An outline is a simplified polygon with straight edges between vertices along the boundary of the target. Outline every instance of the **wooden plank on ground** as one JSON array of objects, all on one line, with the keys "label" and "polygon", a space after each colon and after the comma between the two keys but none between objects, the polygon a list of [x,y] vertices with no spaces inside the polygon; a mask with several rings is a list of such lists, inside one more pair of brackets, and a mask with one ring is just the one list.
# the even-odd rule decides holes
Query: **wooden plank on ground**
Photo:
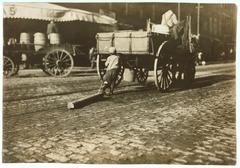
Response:
[{"label": "wooden plank on ground", "polygon": [[101,93],[98,93],[82,98],[68,103],[67,106],[68,109],[80,108],[95,102],[99,101],[103,98],[103,94]]}]

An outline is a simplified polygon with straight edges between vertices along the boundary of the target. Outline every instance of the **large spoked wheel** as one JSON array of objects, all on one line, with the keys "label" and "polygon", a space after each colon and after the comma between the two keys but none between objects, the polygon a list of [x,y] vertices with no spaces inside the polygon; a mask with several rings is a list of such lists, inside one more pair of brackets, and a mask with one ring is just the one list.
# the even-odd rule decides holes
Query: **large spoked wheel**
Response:
[{"label": "large spoked wheel", "polygon": [[156,87],[162,92],[164,92],[168,91],[171,87],[173,83],[172,65],[171,63],[167,63],[161,62],[161,59],[159,58],[155,58],[154,67],[155,83]]},{"label": "large spoked wheel", "polygon": [[148,77],[148,70],[144,68],[137,68],[136,71],[136,77],[139,84],[144,85],[145,84]]},{"label": "large spoked wheel", "polygon": [[44,59],[44,71],[45,71],[51,75],[57,77],[64,77],[68,76],[71,72],[72,69],[74,65],[74,62],[72,57],[70,53],[63,49],[55,49],[50,51],[46,54],[46,55]]},{"label": "large spoked wheel", "polygon": [[[98,76],[99,76],[100,80],[103,81],[103,78],[106,72],[105,61],[106,63],[106,58],[102,58],[104,57],[101,55],[97,55],[96,63]],[[124,67],[120,59],[120,67],[118,72],[117,79],[115,81],[115,86],[119,85],[121,83],[123,76],[124,71]]]},{"label": "large spoked wheel", "polygon": [[4,56],[4,64],[3,73],[4,77],[9,77],[13,75],[14,75],[15,71],[15,67],[14,63],[12,59],[6,56]]}]

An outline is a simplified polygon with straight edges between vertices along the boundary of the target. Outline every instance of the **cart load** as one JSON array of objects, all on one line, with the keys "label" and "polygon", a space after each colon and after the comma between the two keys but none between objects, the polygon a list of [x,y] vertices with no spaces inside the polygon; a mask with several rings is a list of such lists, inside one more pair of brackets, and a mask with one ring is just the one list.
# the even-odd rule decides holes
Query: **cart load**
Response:
[{"label": "cart load", "polygon": [[[121,32],[100,33],[97,34],[97,45],[98,53],[103,54],[108,54],[108,49],[112,46],[114,46],[118,52],[119,53],[127,55],[139,55],[150,54],[154,54],[154,46],[152,45],[157,45],[153,43],[153,36],[155,36],[151,33],[146,31],[123,31]],[[166,36],[160,36],[158,37],[159,43],[161,43],[161,41],[166,40]],[[154,38],[158,38],[157,37],[154,37]]]}]

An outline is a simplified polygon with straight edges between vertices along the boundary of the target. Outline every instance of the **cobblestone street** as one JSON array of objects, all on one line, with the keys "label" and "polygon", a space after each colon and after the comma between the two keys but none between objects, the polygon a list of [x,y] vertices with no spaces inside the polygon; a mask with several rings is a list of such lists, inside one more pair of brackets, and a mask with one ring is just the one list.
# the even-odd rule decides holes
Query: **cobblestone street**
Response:
[{"label": "cobblestone street", "polygon": [[94,93],[98,90],[100,83],[97,74],[93,72],[79,73],[74,73],[68,78],[55,78],[47,76],[39,70],[33,73],[27,71],[19,72],[19,76],[4,79],[3,116],[3,162],[8,163],[33,163],[63,163],[131,163],[184,164],[195,164],[232,165],[236,163],[236,114],[235,63],[225,63],[197,67],[196,79],[191,89],[183,89],[175,88],[167,93],[158,92],[154,85],[153,73],[151,72],[146,86],[140,86],[137,82],[131,83],[123,81],[116,90],[113,96],[89,105],[79,109],[67,110],[67,102],[75,100]]}]

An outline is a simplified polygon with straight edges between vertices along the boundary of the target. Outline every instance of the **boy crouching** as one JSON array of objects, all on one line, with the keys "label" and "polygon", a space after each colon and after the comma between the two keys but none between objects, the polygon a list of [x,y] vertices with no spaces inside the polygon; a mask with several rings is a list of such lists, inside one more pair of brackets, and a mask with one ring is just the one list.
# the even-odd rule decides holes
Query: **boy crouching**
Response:
[{"label": "boy crouching", "polygon": [[103,94],[106,94],[105,91],[108,87],[110,90],[110,94],[113,94],[113,91],[115,87],[115,83],[117,79],[117,76],[119,72],[119,66],[120,58],[117,54],[116,56],[116,48],[114,47],[110,47],[109,50],[110,57],[109,55],[105,63],[106,68],[106,72],[104,76],[103,77],[103,83],[101,87],[99,92]]}]

